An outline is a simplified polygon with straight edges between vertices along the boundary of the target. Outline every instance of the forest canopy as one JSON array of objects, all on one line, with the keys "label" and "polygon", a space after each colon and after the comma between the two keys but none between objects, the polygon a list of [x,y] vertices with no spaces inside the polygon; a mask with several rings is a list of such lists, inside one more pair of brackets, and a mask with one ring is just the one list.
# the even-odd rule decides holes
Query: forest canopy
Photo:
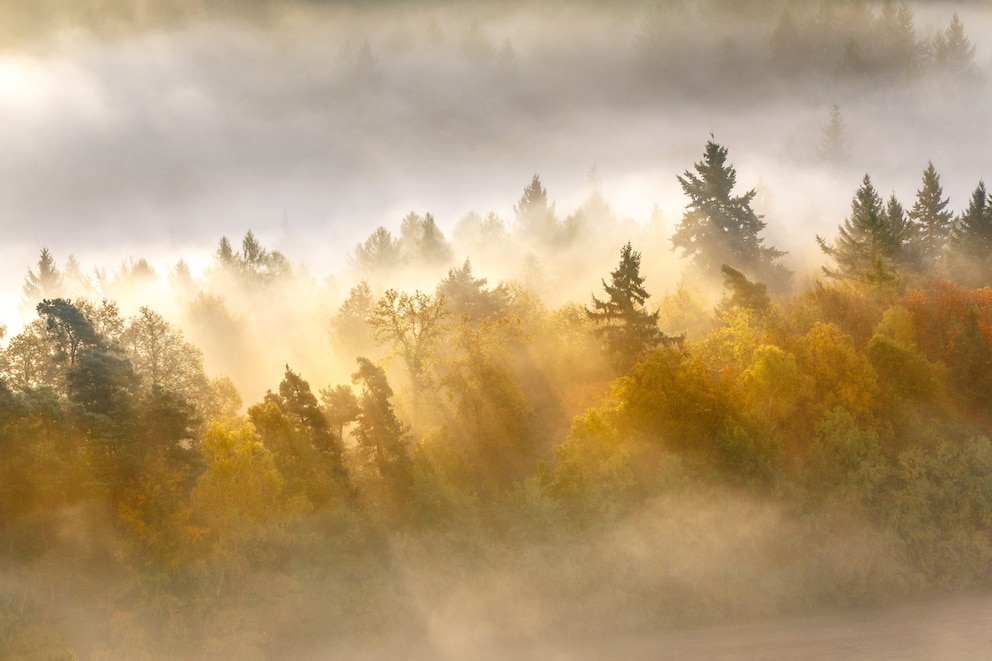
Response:
[{"label": "forest canopy", "polygon": [[[547,246],[518,279],[492,283],[456,254],[429,214],[403,217],[398,240],[384,227],[354,249],[354,286],[338,295],[300,274],[249,230],[237,250],[222,237],[211,268],[196,277],[181,262],[168,274],[170,319],[154,309],[160,297],[126,315],[108,293],[148,294],[157,274],[140,259],[110,278],[84,276],[79,265],[43,247],[20,292],[36,318],[6,340],[0,353],[0,480],[5,564],[30,571],[3,595],[4,652],[15,655],[30,647],[131,655],[302,654],[328,636],[347,640],[385,627],[404,635],[419,635],[412,599],[436,599],[455,586],[442,566],[461,565],[477,580],[494,571],[534,583],[528,597],[551,608],[547,627],[576,616],[562,600],[575,571],[587,577],[591,597],[617,590],[679,623],[882,601],[989,585],[992,460],[992,283],[987,270],[990,197],[980,183],[966,208],[953,213],[931,162],[913,203],[882,199],[866,174],[835,237],[815,237],[830,263],[820,279],[801,287],[770,262],[782,254],[762,248],[749,193],[709,208],[693,192],[706,181],[686,172],[686,215],[670,246],[623,244],[589,304],[549,305],[538,291],[546,270],[569,262],[569,240],[614,234],[621,227],[570,217],[574,236],[533,242],[532,223],[504,224],[489,241]],[[786,538],[759,533],[739,584],[718,589],[705,580],[637,573],[610,587],[593,576],[619,571],[596,547],[612,531],[646,515],[661,532],[678,520],[663,502],[715,509],[724,517],[739,499],[784,521]],[[238,386],[265,358],[266,318],[251,311],[273,308],[297,325],[310,317],[292,313],[303,291],[324,319],[320,348],[341,379],[315,382],[318,360],[286,364],[262,398],[243,402]],[[95,641],[83,642],[64,626],[81,605],[54,599],[82,590],[95,596],[89,607],[103,614]],[[680,282],[653,282],[641,270],[689,244],[695,252]],[[523,552],[547,559],[566,547],[592,552],[567,572],[524,562]],[[682,554],[716,552],[667,542],[649,555],[659,562],[681,562]],[[517,208],[554,210],[535,175]],[[722,292],[717,298],[689,285],[721,262]],[[730,208],[752,220],[715,242],[687,238],[721,232]],[[710,140],[697,170],[720,172],[727,149]],[[838,543],[865,545],[859,562],[837,561]],[[802,579],[768,593],[762,581],[780,571]],[[406,289],[410,273],[437,273],[433,288]],[[401,573],[418,574],[411,598],[393,592]],[[679,601],[662,587],[684,579]],[[733,184],[732,169],[719,188],[725,196]],[[616,613],[593,612],[617,627]],[[206,363],[233,368],[212,375]]]},{"label": "forest canopy", "polygon": [[[0,658],[130,659],[471,657],[480,645],[529,644],[551,635],[605,636],[872,606],[992,589],[992,198],[973,159],[899,152],[917,171],[901,180],[864,127],[878,93],[906,104],[907,122],[933,108],[970,108],[987,84],[980,52],[958,14],[940,13],[940,29],[924,33],[909,4],[769,1],[627,2],[616,24],[588,23],[610,49],[591,41],[563,54],[552,37],[542,46],[497,31],[538,15],[512,13],[506,22],[462,21],[443,13],[377,30],[351,2],[147,3],[121,0],[91,13],[65,3],[42,3],[0,30],[40,44],[68,24],[140,50],[135,34],[187,35],[196,55],[214,53],[182,29],[199,18],[278,23],[284,42],[186,85],[164,86],[173,105],[149,94],[155,112],[121,121],[131,160],[116,166],[118,188],[76,199],[87,241],[105,242],[96,218],[113,211],[138,228],[162,205],[195,189],[222,196],[229,181],[223,154],[251,173],[252,186],[231,186],[245,215],[266,195],[265,213],[305,188],[285,184],[314,170],[323,198],[380,195],[373,173],[409,175],[415,200],[374,219],[347,218],[364,236],[354,238],[328,220],[333,249],[316,228],[300,234],[218,219],[204,245],[185,244],[166,266],[148,256],[91,264],[83,252],[42,241],[7,295],[22,321],[0,330]],[[689,137],[647,168],[666,169],[655,193],[666,205],[637,216],[592,167],[581,200],[564,193],[544,170],[547,147],[560,141],[561,161],[586,137],[583,110],[610,117],[622,106],[649,119],[598,144],[653,141],[636,130],[652,122]],[[802,144],[755,156],[761,133],[744,142],[678,119],[713,104],[736,116],[774,92],[798,101],[819,118],[802,126]],[[179,116],[200,116],[201,171],[155,163],[156,198],[129,190],[143,154],[128,141],[135,135],[167,136]],[[474,184],[442,144],[471,144],[470,161],[499,191],[501,158],[525,142],[528,162],[503,200],[453,218],[440,210]],[[807,168],[846,187],[827,207],[815,208],[834,185],[778,191],[761,168]],[[349,14],[350,40],[329,50],[295,38],[325,19]],[[252,149],[292,134],[298,145],[263,162]],[[413,108],[428,107],[437,142],[422,143]],[[133,71],[120,66],[119,100],[92,108],[121,110]],[[563,3],[549,3],[539,20],[578,20]],[[775,209],[776,193],[809,199],[809,205]],[[269,57],[314,65],[284,76]],[[582,84],[587,71],[615,73],[603,87]],[[559,135],[537,136],[537,117],[565,127]],[[236,148],[209,141],[232,121]],[[303,111],[292,105],[300,85],[315,102]],[[224,102],[236,97],[260,104],[257,114]],[[329,167],[323,152],[342,154],[349,167]],[[54,161],[50,190],[67,189]],[[82,190],[92,172],[78,170],[69,179]],[[162,55],[162,71],[189,65]],[[63,215],[56,194],[42,208]],[[256,68],[266,85],[239,76]],[[221,86],[230,97],[197,92]]]}]

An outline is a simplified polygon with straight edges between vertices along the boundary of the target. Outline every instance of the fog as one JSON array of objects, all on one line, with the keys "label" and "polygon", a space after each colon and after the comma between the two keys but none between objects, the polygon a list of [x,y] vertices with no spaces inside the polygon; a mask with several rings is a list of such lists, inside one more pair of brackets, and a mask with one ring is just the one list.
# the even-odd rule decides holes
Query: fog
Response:
[{"label": "fog", "polygon": [[[989,628],[973,615],[989,606],[987,496],[992,474],[981,379],[966,369],[992,324],[987,297],[945,286],[947,327],[968,328],[935,349],[898,314],[938,326],[927,298],[813,287],[826,260],[814,237],[834,237],[865,174],[909,209],[931,160],[956,215],[992,168],[992,12],[985,2],[911,2],[920,69],[846,52],[839,38],[865,39],[846,13],[820,52],[782,44],[779,23],[813,24],[814,4],[781,0],[652,2],[341,2],[310,0],[37,2],[0,1],[0,322],[0,368],[6,376],[55,356],[51,321],[20,294],[44,247],[66,275],[71,255],[88,283],[59,293],[78,300],[115,299],[118,317],[103,309],[94,354],[122,352],[146,304],[178,329],[170,341],[194,358],[180,366],[189,408],[167,408],[136,374],[126,387],[134,410],[76,398],[65,365],[0,391],[0,432],[35,443],[0,469],[0,552],[22,564],[0,571],[0,621],[23,648],[64,649],[66,658],[656,658],[660,649],[674,658],[980,658]],[[709,139],[728,147],[739,193],[753,189],[767,244],[782,250],[793,280],[773,292],[775,310],[721,317],[713,308],[725,291],[671,247],[688,201],[676,177],[695,167]],[[639,251],[657,327],[680,342],[616,368],[582,306],[602,291],[626,241]],[[464,261],[489,283],[475,292],[498,316],[471,309],[447,319],[421,373],[398,339],[370,321],[389,293],[436,292]],[[333,385],[388,408],[405,463],[392,474],[363,453],[359,414],[329,424]],[[439,258],[363,266],[361,244],[381,226],[400,239],[409,213],[434,217],[452,250]],[[955,12],[975,48],[973,67],[950,73],[929,63],[931,38],[947,29]],[[526,235],[515,215],[536,173],[565,236]],[[249,230],[275,261],[225,266],[221,236],[238,248]],[[889,385],[877,352],[893,346],[922,373]],[[293,403],[304,390],[325,423],[324,448]],[[847,135],[840,155],[824,156],[824,135],[836,107]],[[133,458],[107,438],[160,438],[167,441]],[[233,472],[216,457],[246,439]],[[369,283],[367,308],[347,315],[363,280]]]},{"label": "fog", "polygon": [[[170,13],[155,5],[121,5],[85,14],[53,4],[36,16],[17,16],[28,28],[0,54],[0,174],[4,242],[2,283],[12,292],[45,245],[61,260],[74,253],[85,269],[143,256],[160,270],[180,258],[202,268],[220,235],[239,236],[249,229],[320,277],[342,271],[346,251],[378,225],[395,226],[409,210],[430,211],[447,232],[470,210],[512,218],[512,205],[533,174],[538,172],[562,216],[577,208],[587,195],[590,169],[596,168],[605,198],[619,217],[644,223],[657,203],[669,228],[677,223],[685,202],[674,176],[692,165],[710,134],[729,148],[743,187],[758,187],[770,242],[791,251],[794,264],[817,259],[810,236],[831,231],[844,218],[849,197],[866,171],[881,189],[909,200],[929,159],[938,166],[954,208],[961,208],[985,169],[990,127],[975,110],[989,102],[987,87],[958,98],[925,81],[903,86],[883,81],[770,82],[748,71],[741,89],[691,52],[658,75],[642,71],[637,46],[649,9],[636,2],[604,8],[594,4],[390,5],[264,3],[239,16],[210,5]],[[991,20],[979,3],[914,3],[917,33],[922,39],[945,27],[956,10],[977,47],[976,63],[987,71],[992,55],[985,39]],[[701,49],[713,50],[730,38],[741,53],[766,49],[776,13],[713,23],[730,35],[703,33]],[[849,134],[851,155],[841,167],[824,168],[814,156],[833,103],[841,106]],[[4,323],[17,328],[16,305],[6,301]],[[358,61],[366,42],[373,60]]]}]

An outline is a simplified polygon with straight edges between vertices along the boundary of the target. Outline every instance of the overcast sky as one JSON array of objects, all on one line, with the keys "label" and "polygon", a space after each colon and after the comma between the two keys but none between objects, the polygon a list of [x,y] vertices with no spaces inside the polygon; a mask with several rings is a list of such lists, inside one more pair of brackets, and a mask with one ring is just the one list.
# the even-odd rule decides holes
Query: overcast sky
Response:
[{"label": "overcast sky", "polygon": [[[710,132],[729,149],[742,187],[758,187],[771,241],[800,255],[814,250],[813,233],[830,231],[842,220],[863,173],[870,172],[883,195],[894,191],[908,208],[928,159],[934,159],[957,211],[980,178],[992,177],[987,91],[960,104],[930,95],[866,86],[856,92],[828,88],[804,93],[769,87],[757,99],[728,92],[687,54],[663,84],[637,78],[635,40],[646,10],[636,3],[567,5],[461,4],[449,9],[433,3],[383,4],[281,3],[252,15],[235,17],[197,10],[164,22],[151,10],[130,23],[113,12],[74,16],[53,0],[46,16],[15,15],[17,3],[0,3],[9,25],[23,27],[0,53],[0,284],[4,292],[0,321],[13,324],[23,276],[46,245],[61,263],[74,253],[86,269],[116,266],[129,257],[145,257],[161,270],[182,256],[196,267],[205,263],[222,234],[237,239],[248,229],[318,276],[341,270],[348,250],[380,224],[395,229],[407,211],[432,212],[447,231],[469,210],[508,216],[532,174],[539,173],[562,214],[572,212],[588,194],[589,172],[595,166],[605,196],[620,216],[644,220],[657,202],[673,227],[684,204],[675,176],[699,159]],[[960,12],[982,70],[989,71],[992,25],[978,3],[914,3],[920,37],[948,24],[952,11]],[[840,102],[854,146],[849,164],[828,170],[812,158],[831,103]],[[768,33],[755,29],[733,37],[743,52],[767,43]]]}]

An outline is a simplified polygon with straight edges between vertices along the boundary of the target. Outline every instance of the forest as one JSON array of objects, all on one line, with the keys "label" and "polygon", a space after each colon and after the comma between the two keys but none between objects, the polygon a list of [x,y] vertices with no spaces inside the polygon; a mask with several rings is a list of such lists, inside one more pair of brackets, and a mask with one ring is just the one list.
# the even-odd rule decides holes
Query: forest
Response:
[{"label": "forest", "polygon": [[[777,244],[756,190],[738,182],[737,148],[711,133],[681,171],[668,173],[681,192],[679,217],[618,218],[593,172],[583,204],[563,214],[538,173],[522,182],[511,217],[469,211],[448,231],[422,208],[385,222],[347,250],[345,274],[320,279],[248,228],[236,238],[221,235],[202,271],[179,257],[164,271],[142,258],[89,266],[41,245],[15,293],[24,323],[0,332],[0,657],[26,659],[405,658],[464,658],[490,645],[529,644],[549,636],[603,636],[881,605],[992,589],[992,197],[977,171],[967,182],[942,180],[940,163],[922,161],[911,198],[882,193],[869,172],[851,187],[830,232],[810,232],[798,258]],[[879,29],[818,44],[800,35],[826,14],[783,11],[772,37],[781,80],[839,75],[909,77],[969,88],[987,84],[957,15],[932,41],[899,42],[913,27],[906,5],[886,4],[866,22],[844,13],[835,30]],[[822,128],[816,158],[828,169],[853,160],[841,109],[835,105]],[[666,76],[666,58],[643,36],[663,27],[648,15],[633,46],[650,76]],[[945,186],[974,191],[952,205]]]}]

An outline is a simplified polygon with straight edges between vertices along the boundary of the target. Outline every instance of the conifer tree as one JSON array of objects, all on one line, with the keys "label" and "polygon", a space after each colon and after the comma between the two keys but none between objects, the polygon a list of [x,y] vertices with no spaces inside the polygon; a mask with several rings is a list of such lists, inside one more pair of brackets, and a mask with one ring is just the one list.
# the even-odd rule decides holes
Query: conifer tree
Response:
[{"label": "conifer tree", "polygon": [[409,428],[397,417],[391,401],[393,393],[383,369],[364,357],[358,357],[359,370],[352,375],[352,382],[361,387],[361,394],[358,399],[359,407],[356,426],[353,432],[365,476],[374,482],[378,482],[385,491],[386,506],[394,511],[402,505],[402,500],[412,485],[412,468],[408,445]]},{"label": "conifer tree", "polygon": [[821,140],[818,151],[819,158],[824,162],[830,164],[838,164],[844,162],[848,156],[848,140],[846,126],[839,105],[834,104],[829,111],[829,120],[822,130]]},{"label": "conifer tree", "polygon": [[24,297],[23,301],[24,307],[28,309],[33,308],[40,300],[55,298],[60,295],[63,282],[62,275],[57,267],[56,261],[46,246],[41,251],[37,265],[38,269],[36,274],[30,267],[22,288]]},{"label": "conifer tree", "polygon": [[949,199],[944,197],[939,175],[931,161],[923,174],[923,187],[917,191],[917,198],[912,208],[908,213],[908,218],[912,221],[915,257],[924,268],[931,268],[940,258],[944,247],[949,239],[953,216],[947,209]]},{"label": "conifer tree", "polygon": [[980,181],[972,195],[968,208],[959,217],[951,230],[950,244],[954,258],[954,267],[960,277],[977,286],[987,286],[992,284],[992,267],[989,263],[992,258],[992,202],[985,186],[984,181]]},{"label": "conifer tree", "polygon": [[963,25],[956,11],[948,28],[934,38],[932,47],[934,62],[939,71],[961,75],[967,75],[974,74],[974,58],[976,49],[973,43],[965,36]]},{"label": "conifer tree", "polygon": [[634,251],[629,241],[622,247],[620,263],[617,269],[611,272],[611,284],[601,281],[604,289],[609,297],[607,301],[592,297],[593,309],[585,309],[589,318],[602,325],[595,331],[603,340],[605,349],[610,359],[619,370],[626,370],[642,355],[657,346],[660,336],[657,324],[659,312],[649,313],[643,307],[649,295],[643,285],[644,279],[640,274],[640,253]]},{"label": "conifer tree", "polygon": [[822,251],[835,262],[834,268],[823,267],[825,273],[832,278],[847,278],[868,282],[879,282],[891,280],[895,277],[893,261],[898,256],[902,241],[899,228],[894,227],[889,211],[895,213],[897,209],[887,209],[871,182],[870,177],[866,174],[860,187],[853,198],[851,214],[838,228],[838,236],[831,244],[817,234],[816,240]]},{"label": "conifer tree", "polygon": [[893,192],[886,205],[886,221],[890,229],[892,258],[897,264],[904,265],[913,262],[913,227],[907,218],[904,208]]},{"label": "conifer tree", "polygon": [[703,159],[695,164],[695,172],[687,171],[677,178],[690,201],[672,239],[673,248],[682,250],[683,255],[690,258],[707,274],[716,277],[723,264],[767,277],[786,277],[788,272],[774,261],[786,253],[765,245],[760,233],[766,225],[758,214],[750,206],[757,192],[753,188],[742,195],[734,196],[733,189],[736,183],[736,171],[732,165],[727,163],[727,149],[712,140],[707,142]]},{"label": "conifer tree", "polygon": [[558,220],[555,214],[554,202],[549,203],[546,189],[542,186],[539,175],[535,174],[530,184],[524,190],[522,197],[514,207],[516,233],[525,238],[544,242],[553,241],[557,238]]}]

